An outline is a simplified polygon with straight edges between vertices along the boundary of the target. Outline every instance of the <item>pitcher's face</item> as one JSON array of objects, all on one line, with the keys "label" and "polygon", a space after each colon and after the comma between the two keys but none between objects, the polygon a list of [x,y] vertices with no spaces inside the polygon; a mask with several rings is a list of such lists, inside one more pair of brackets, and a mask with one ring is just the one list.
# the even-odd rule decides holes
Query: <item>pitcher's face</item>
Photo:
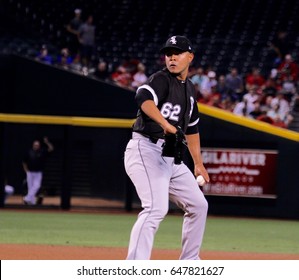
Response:
[{"label": "pitcher's face", "polygon": [[188,74],[188,72],[189,66],[192,61],[194,57],[194,54],[187,51],[183,52],[179,50],[174,48],[172,50],[171,48],[165,52],[165,61],[167,69],[173,74],[177,75],[177,78],[181,80],[185,80]]}]

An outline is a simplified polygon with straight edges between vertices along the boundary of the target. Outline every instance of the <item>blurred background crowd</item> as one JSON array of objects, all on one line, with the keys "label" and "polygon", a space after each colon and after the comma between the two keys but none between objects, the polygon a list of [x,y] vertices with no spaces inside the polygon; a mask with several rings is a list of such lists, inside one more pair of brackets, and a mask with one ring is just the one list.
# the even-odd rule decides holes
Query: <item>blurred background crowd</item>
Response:
[{"label": "blurred background crowd", "polygon": [[195,86],[199,102],[243,116],[262,121],[281,127],[299,131],[299,104],[298,100],[299,78],[298,53],[299,45],[299,35],[296,31],[298,24],[299,1],[293,0],[238,1],[232,0],[216,1],[193,0],[182,2],[177,0],[169,1],[110,0],[102,1],[65,0],[59,2],[52,0],[39,2],[32,0],[3,0],[1,6],[1,30],[0,45],[2,54],[13,53],[25,56],[47,64],[135,91],[137,87],[143,84],[152,73],[164,66],[163,56],[159,53],[160,47],[170,35],[187,35],[195,45],[196,57],[190,71],[190,78]]}]

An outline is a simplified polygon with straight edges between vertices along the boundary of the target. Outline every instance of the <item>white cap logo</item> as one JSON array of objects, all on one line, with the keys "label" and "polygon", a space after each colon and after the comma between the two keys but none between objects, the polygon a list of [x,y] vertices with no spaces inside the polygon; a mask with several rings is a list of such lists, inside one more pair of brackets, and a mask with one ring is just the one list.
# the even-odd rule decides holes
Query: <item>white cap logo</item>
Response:
[{"label": "white cap logo", "polygon": [[176,36],[172,36],[170,39],[170,41],[172,44],[176,44],[177,42],[176,40]]}]

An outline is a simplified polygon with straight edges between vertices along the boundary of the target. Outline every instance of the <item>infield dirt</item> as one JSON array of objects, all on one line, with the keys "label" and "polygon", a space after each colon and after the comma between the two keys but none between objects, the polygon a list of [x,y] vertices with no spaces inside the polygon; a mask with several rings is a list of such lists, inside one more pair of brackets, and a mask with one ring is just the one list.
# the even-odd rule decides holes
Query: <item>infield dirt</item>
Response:
[{"label": "infield dirt", "polygon": [[[43,245],[30,245],[8,244],[0,244],[0,259],[3,260],[124,260],[126,256],[127,248],[96,247],[61,246]],[[256,253],[244,252],[203,251],[200,257],[204,260],[299,260],[299,255],[295,254]],[[179,258],[180,250],[176,250],[154,249],[152,255],[152,260],[176,260]]]}]

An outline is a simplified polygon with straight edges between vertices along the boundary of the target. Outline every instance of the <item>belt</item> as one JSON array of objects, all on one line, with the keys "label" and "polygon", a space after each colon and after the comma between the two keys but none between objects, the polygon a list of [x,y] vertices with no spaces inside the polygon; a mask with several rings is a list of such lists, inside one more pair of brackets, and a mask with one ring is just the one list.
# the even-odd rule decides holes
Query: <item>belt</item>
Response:
[{"label": "belt", "polygon": [[148,137],[152,143],[157,144],[157,143],[159,139],[160,138],[156,138],[149,136],[151,137]]},{"label": "belt", "polygon": [[133,138],[138,139],[138,138],[141,139],[148,139],[150,142],[158,145],[161,146],[164,144],[164,139],[157,138],[153,137],[143,134],[137,132],[133,132]]}]

